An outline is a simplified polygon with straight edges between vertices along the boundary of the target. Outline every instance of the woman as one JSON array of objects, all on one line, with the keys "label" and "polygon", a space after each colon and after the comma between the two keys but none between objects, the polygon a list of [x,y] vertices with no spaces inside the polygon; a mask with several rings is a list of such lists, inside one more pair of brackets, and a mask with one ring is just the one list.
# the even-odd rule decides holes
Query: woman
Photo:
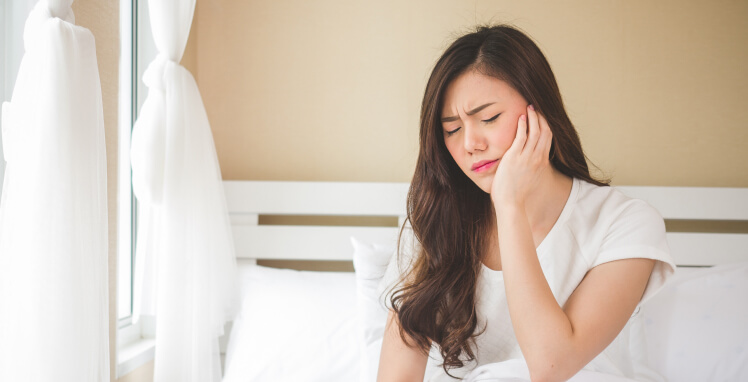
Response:
[{"label": "woman", "polygon": [[641,340],[636,313],[639,304],[661,287],[674,268],[665,239],[664,222],[656,210],[640,200],[630,199],[590,175],[577,133],[565,111],[557,84],[547,60],[531,39],[510,26],[483,27],[456,40],[439,59],[429,79],[422,104],[419,155],[408,198],[408,219],[412,226],[413,245],[408,249],[401,245],[399,268],[391,264],[384,281],[388,285],[397,280],[388,299],[390,310],[381,354],[378,381],[422,380],[431,347],[444,359],[440,376],[463,376],[477,366],[513,359],[524,359],[533,381],[566,380],[583,368],[641,380],[659,380],[657,375],[648,370],[637,347]]}]

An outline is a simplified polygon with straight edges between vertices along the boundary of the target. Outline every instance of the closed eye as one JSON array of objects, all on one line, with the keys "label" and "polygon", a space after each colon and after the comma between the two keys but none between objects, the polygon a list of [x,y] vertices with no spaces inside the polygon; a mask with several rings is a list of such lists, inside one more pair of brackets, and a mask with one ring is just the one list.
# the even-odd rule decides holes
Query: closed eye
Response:
[{"label": "closed eye", "polygon": [[492,122],[498,118],[498,116],[502,113],[500,113],[491,118],[487,120],[483,120],[482,122],[488,123]]},{"label": "closed eye", "polygon": [[457,132],[461,127],[459,127],[455,129],[450,131],[446,131],[447,136],[450,136]]}]

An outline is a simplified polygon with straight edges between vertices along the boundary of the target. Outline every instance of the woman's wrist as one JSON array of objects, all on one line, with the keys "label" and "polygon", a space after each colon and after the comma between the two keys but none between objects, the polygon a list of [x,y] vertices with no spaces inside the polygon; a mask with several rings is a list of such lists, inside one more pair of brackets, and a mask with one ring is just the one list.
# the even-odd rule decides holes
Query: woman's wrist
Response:
[{"label": "woman's wrist", "polygon": [[512,220],[518,217],[525,215],[525,210],[524,203],[516,200],[511,201],[509,200],[503,200],[498,202],[494,201],[494,209],[496,213],[497,221],[504,220]]}]

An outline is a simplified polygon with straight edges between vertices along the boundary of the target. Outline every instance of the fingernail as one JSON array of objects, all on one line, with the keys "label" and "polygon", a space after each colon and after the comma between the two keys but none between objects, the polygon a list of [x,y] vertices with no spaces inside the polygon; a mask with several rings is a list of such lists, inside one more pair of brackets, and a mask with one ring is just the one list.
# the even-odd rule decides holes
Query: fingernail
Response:
[{"label": "fingernail", "polygon": [[525,115],[521,115],[520,119],[523,121],[527,118],[526,117]]},{"label": "fingernail", "polygon": [[531,103],[529,106],[529,109],[534,111],[535,109],[533,105]]}]

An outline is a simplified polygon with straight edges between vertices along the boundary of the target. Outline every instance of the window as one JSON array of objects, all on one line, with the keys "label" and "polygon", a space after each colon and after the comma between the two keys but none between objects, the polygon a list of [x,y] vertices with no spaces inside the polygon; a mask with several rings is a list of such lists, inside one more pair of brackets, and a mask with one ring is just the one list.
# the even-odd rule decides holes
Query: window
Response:
[{"label": "window", "polygon": [[[24,50],[23,43],[23,28],[29,13],[35,4],[29,1],[15,0],[0,1],[0,102],[10,101],[13,88]],[[2,136],[0,133],[0,194],[2,191],[2,184],[4,180],[5,166],[4,155],[2,149]]]},{"label": "window", "polygon": [[137,86],[133,72],[135,68],[133,60],[134,46],[133,41],[133,4],[129,1],[122,1],[120,7],[120,34],[121,38],[120,47],[119,81],[118,160],[117,225],[118,229],[117,299],[118,345],[125,345],[140,338],[139,328],[131,326],[132,304],[133,269],[135,221],[133,214],[134,200],[132,190],[129,149],[132,126],[134,119],[133,87]]},{"label": "window", "polygon": [[120,4],[120,34],[121,38],[119,96],[118,199],[118,281],[117,311],[118,325],[117,378],[121,377],[145,363],[153,359],[155,323],[147,317],[142,318],[134,325],[132,320],[133,297],[133,275],[135,260],[135,247],[137,239],[137,202],[133,194],[130,161],[130,145],[132,128],[141,107],[147,95],[147,90],[142,81],[143,74],[149,63],[156,55],[155,43],[152,41],[146,0],[122,0]]},{"label": "window", "polygon": [[[5,43],[6,29],[9,24],[6,18],[5,5],[5,1],[0,4],[0,20],[2,23],[0,29],[0,105],[9,99],[6,95],[5,83],[6,71],[6,63],[7,55],[5,49],[6,44]],[[4,178],[5,161],[2,146],[2,134],[0,134],[0,195],[2,195],[2,186]]]},{"label": "window", "polygon": [[[121,34],[120,77],[119,157],[118,223],[119,247],[119,277],[118,287],[120,292],[117,311],[121,326],[125,326],[132,314],[133,299],[132,295],[135,247],[136,240],[137,202],[133,193],[129,151],[132,128],[139,111],[147,96],[147,88],[142,82],[142,77],[148,65],[156,56],[156,48],[151,36],[146,0],[131,0],[121,2]],[[139,19],[147,22],[138,23]]]}]

